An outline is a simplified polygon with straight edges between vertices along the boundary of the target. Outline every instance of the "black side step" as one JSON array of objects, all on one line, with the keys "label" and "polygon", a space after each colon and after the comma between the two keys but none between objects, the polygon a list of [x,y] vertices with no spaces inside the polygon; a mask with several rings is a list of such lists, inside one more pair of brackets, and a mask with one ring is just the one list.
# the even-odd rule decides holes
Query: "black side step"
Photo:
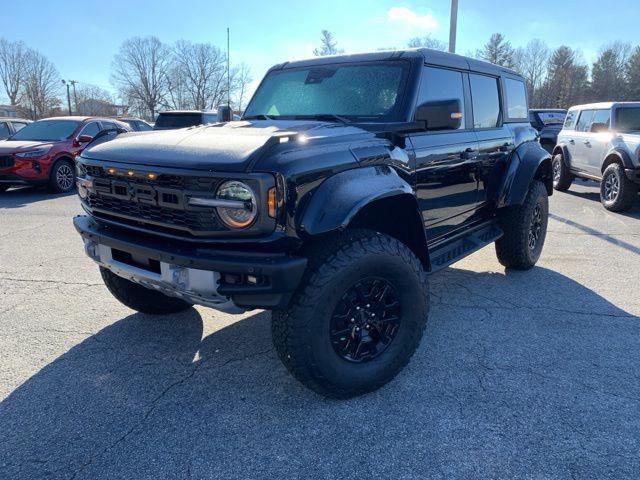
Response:
[{"label": "black side step", "polygon": [[467,231],[463,234],[439,242],[429,247],[431,268],[431,273],[438,271],[458,261],[485,246],[495,241],[503,235],[503,232],[494,221],[482,224],[475,228]]}]

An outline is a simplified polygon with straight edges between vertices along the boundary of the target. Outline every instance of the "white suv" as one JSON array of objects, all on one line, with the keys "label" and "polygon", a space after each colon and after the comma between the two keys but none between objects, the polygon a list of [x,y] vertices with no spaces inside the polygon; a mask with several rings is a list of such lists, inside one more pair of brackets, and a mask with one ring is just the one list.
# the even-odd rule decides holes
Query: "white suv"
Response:
[{"label": "white suv", "polygon": [[574,176],[599,181],[601,201],[605,208],[612,211],[624,211],[630,209],[637,198],[638,188],[640,184],[640,102],[608,102],[575,106],[569,109],[562,129],[558,135],[557,144],[553,151],[553,183],[556,190],[563,191],[569,189]]}]

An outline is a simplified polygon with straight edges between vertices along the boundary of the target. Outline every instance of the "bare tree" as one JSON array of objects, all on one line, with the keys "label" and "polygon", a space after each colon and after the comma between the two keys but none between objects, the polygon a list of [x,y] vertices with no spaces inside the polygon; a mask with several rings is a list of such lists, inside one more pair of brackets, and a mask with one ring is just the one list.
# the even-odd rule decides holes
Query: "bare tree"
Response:
[{"label": "bare tree", "polygon": [[242,63],[235,70],[234,80],[235,100],[234,102],[237,110],[241,113],[249,84],[253,81],[249,67],[246,64]]},{"label": "bare tree", "polygon": [[101,116],[116,115],[116,107],[112,95],[106,90],[94,85],[88,84],[83,84],[77,88],[75,97],[76,101],[75,111],[80,115]]},{"label": "bare tree", "polygon": [[12,42],[0,37],[0,78],[2,82],[7,96],[11,105],[18,105],[20,98],[21,88],[24,82],[26,70],[26,62],[28,49],[23,42]]},{"label": "bare tree", "polygon": [[158,106],[162,104],[167,93],[169,71],[171,59],[171,50],[156,37],[148,37],[144,38],[136,37],[126,40],[121,46],[119,52],[115,57],[113,63],[112,82],[118,89],[123,99],[130,103],[141,104],[145,106],[151,117],[154,117]]},{"label": "bare tree", "polygon": [[410,48],[427,48],[435,50],[443,51],[447,51],[447,44],[439,40],[428,35],[424,37],[414,37],[406,44]]},{"label": "bare tree", "polygon": [[183,83],[193,109],[201,110],[216,105],[221,101],[227,90],[226,79],[226,55],[213,45],[209,44],[194,44],[180,39],[174,47],[174,61],[179,75]]},{"label": "bare tree", "polygon": [[47,115],[51,109],[59,105],[59,96],[61,88],[61,81],[59,73],[55,67],[44,55],[29,49],[26,55],[25,72],[25,78],[22,90],[23,98],[30,113],[33,118],[40,118]]},{"label": "bare tree", "polygon": [[333,34],[329,31],[325,29],[321,31],[321,48],[316,48],[313,52],[315,56],[321,56],[334,55],[343,53],[343,50],[337,48],[337,42],[334,38]]},{"label": "bare tree", "polygon": [[516,49],[513,56],[514,64],[514,68],[522,74],[525,79],[530,105],[534,107],[541,106],[540,100],[540,90],[546,77],[549,63],[550,53],[549,49],[545,43],[538,39],[533,39],[523,48]]}]

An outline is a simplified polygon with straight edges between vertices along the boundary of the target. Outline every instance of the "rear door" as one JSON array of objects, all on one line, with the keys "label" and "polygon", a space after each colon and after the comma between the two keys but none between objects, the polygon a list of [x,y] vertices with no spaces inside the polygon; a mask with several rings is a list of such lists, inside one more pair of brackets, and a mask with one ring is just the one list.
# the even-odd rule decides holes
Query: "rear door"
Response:
[{"label": "rear door", "polygon": [[575,131],[568,136],[568,146],[570,154],[572,168],[581,171],[587,171],[591,146],[589,129],[593,119],[594,109],[587,109],[580,112],[576,125]]},{"label": "rear door", "polygon": [[606,126],[607,130],[610,126],[611,114],[611,109],[599,109],[595,111],[588,129],[588,135],[583,143],[585,147],[585,168],[589,174],[599,176],[601,173],[601,167],[603,159],[611,139],[611,135],[609,131],[605,131],[591,132],[591,127],[595,124]]},{"label": "rear door", "polygon": [[[481,208],[495,196],[501,177],[500,170],[508,160],[514,148],[514,142],[511,131],[503,122],[498,78],[482,74],[470,73],[469,77],[473,110],[473,123],[479,146],[479,162],[477,207]],[[526,110],[526,95],[523,104]],[[524,112],[524,121],[528,118]]]},{"label": "rear door", "polygon": [[449,100],[459,100],[463,108],[463,117],[460,127],[456,130],[439,130],[415,133],[409,137],[415,154],[416,174],[416,193],[429,239],[431,240],[457,228],[472,216],[475,210],[477,192],[478,146],[469,116],[470,110],[466,73],[453,69],[425,66],[422,73],[418,105],[428,101]]}]

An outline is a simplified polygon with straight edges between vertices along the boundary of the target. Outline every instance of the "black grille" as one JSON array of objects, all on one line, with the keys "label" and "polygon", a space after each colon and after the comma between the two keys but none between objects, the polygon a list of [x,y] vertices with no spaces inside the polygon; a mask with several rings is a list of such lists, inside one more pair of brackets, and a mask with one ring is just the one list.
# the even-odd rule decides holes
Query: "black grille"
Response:
[{"label": "black grille", "polygon": [[[109,215],[117,216],[119,221],[135,225],[145,222],[145,229],[155,223],[160,225],[163,230],[170,229],[190,232],[194,234],[227,230],[219,221],[213,210],[201,211],[189,211],[167,208],[108,197],[89,195],[87,199],[88,207],[102,211]],[[121,218],[125,216],[130,218]]]},{"label": "black grille", "polygon": [[8,168],[13,166],[14,164],[14,158],[11,156],[6,155],[4,156],[0,156],[0,168]]}]

